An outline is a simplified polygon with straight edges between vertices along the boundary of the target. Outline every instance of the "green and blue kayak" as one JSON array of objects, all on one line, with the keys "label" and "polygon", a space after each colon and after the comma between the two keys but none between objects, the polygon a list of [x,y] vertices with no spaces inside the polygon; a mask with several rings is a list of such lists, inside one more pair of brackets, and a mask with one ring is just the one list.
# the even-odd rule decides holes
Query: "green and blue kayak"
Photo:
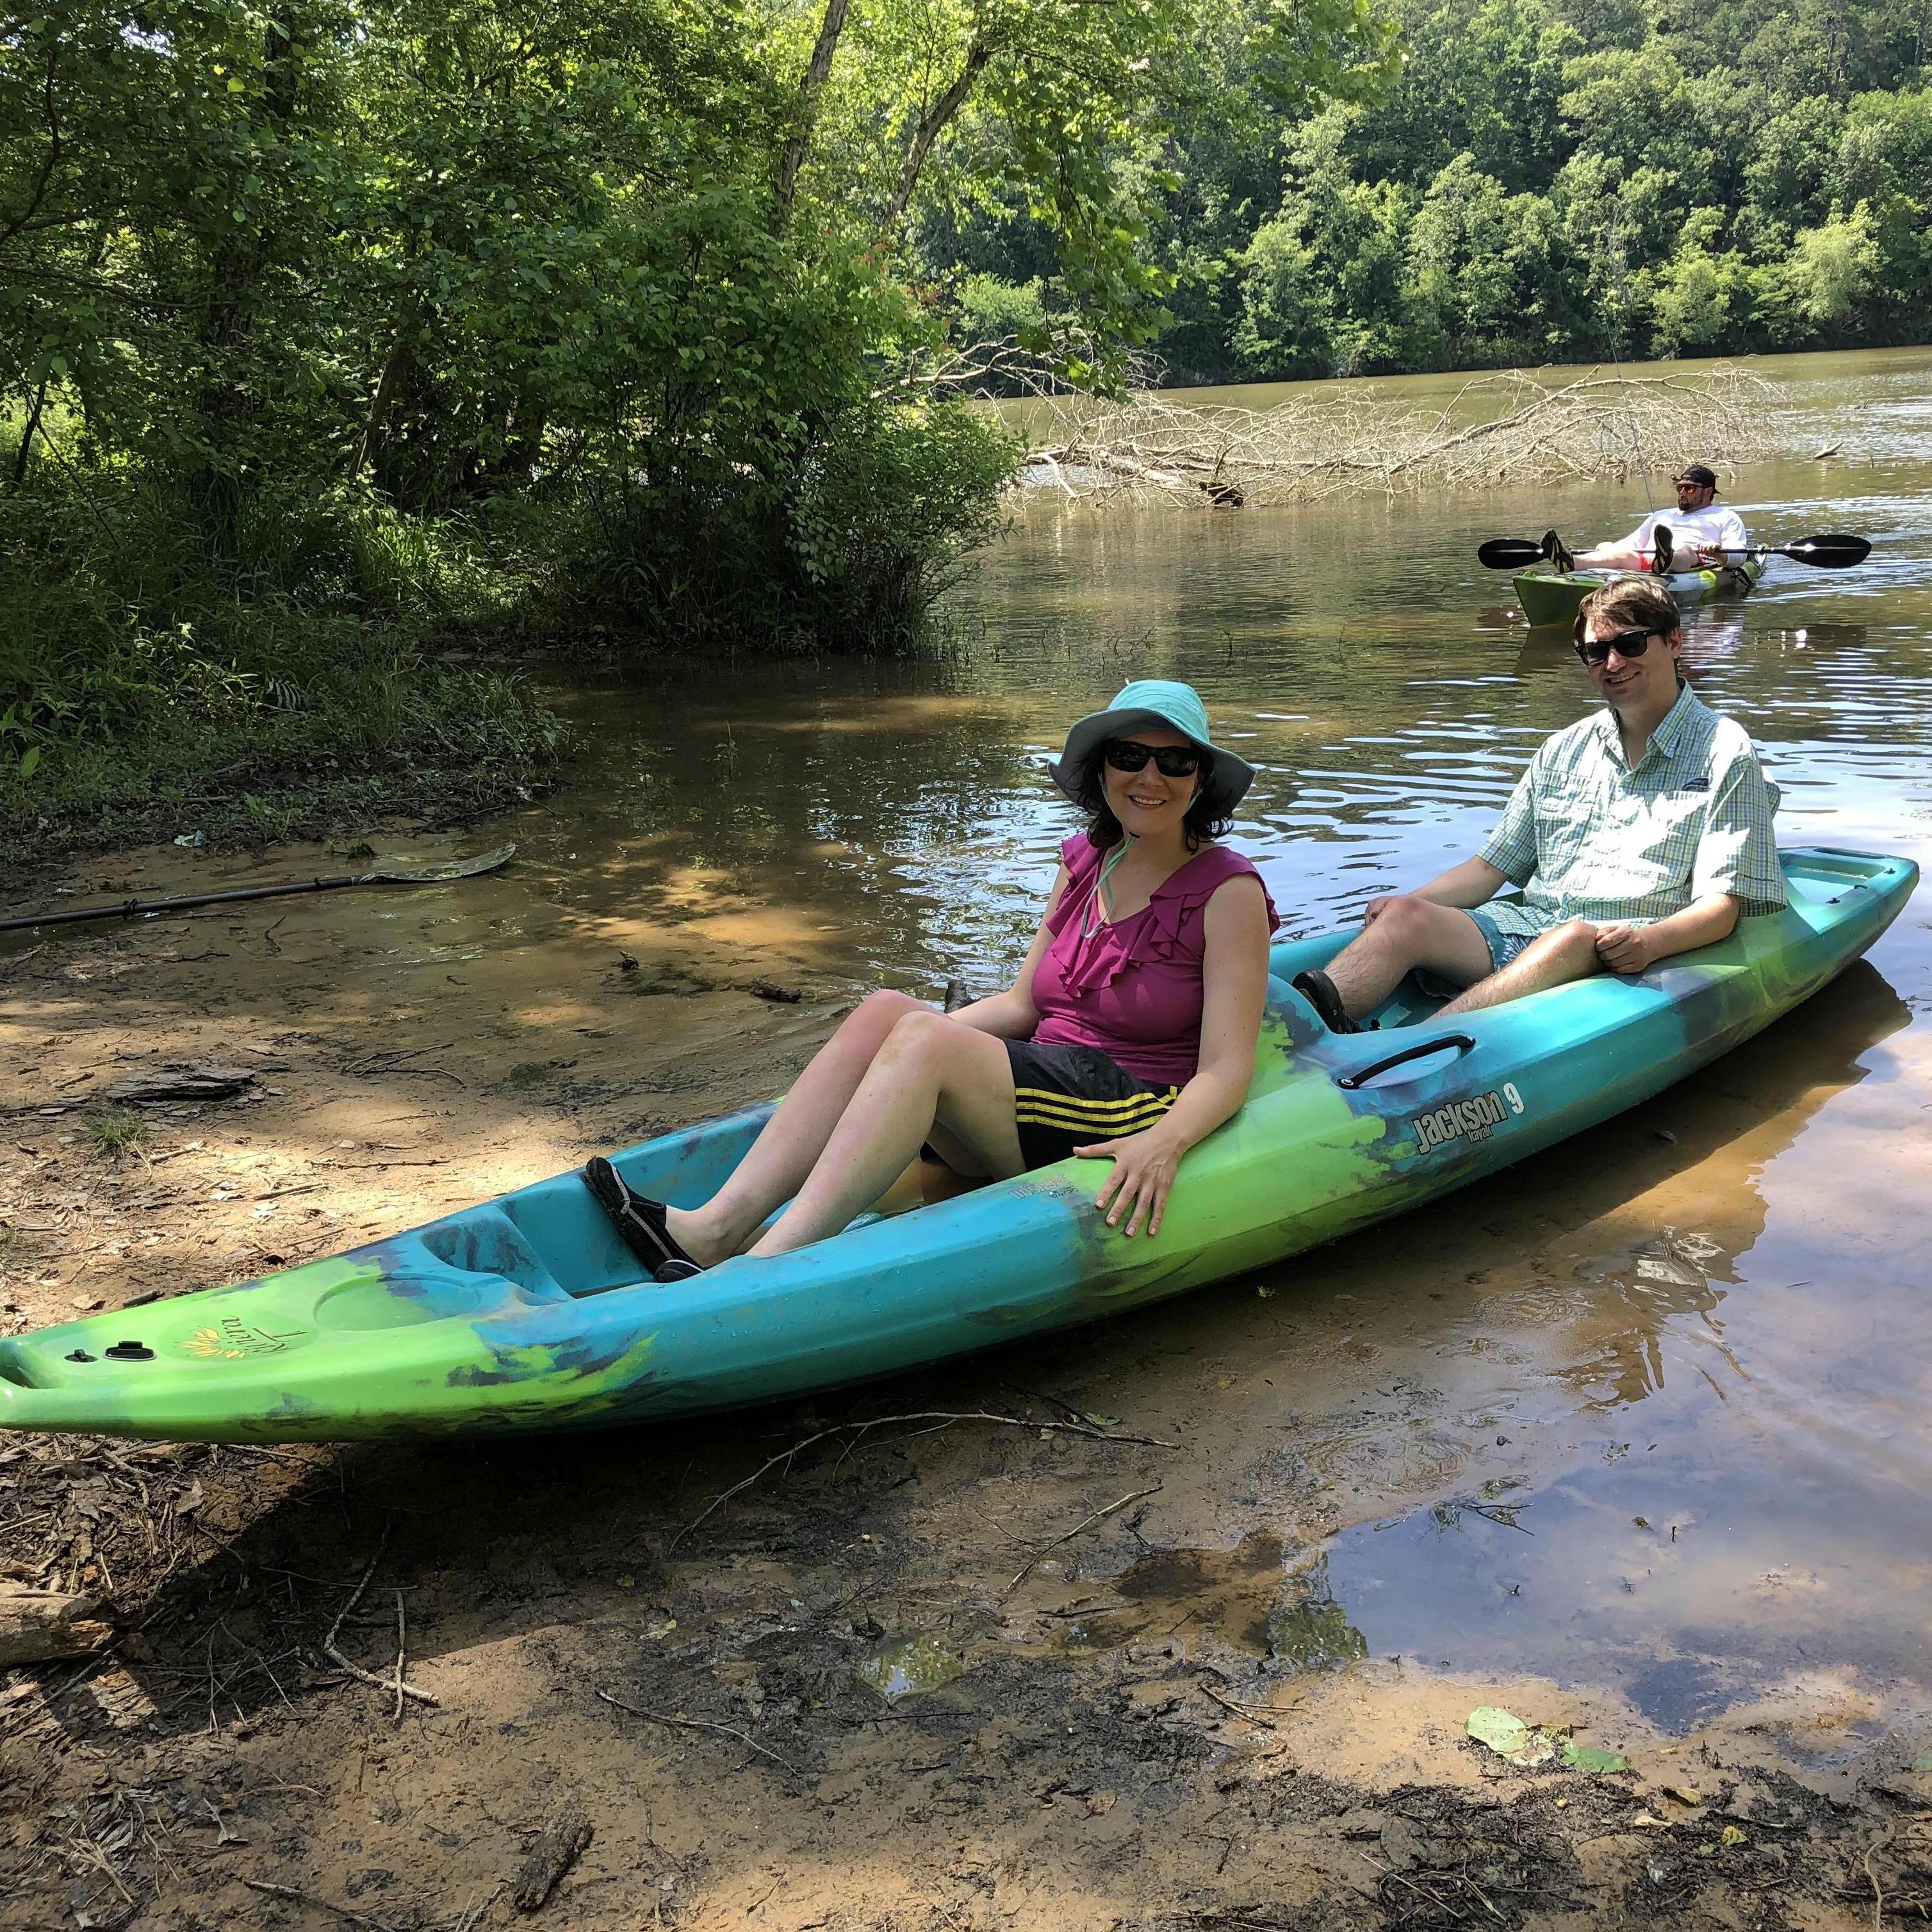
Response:
[{"label": "green and blue kayak", "polygon": [[[1570,623],[1583,597],[1613,580],[1646,574],[1630,572],[1575,571],[1565,573],[1535,568],[1516,574],[1513,580],[1526,622],[1533,627]],[[1748,595],[1762,575],[1768,560],[1762,553],[1749,553],[1741,564],[1722,568],[1673,572],[1663,580],[1681,606]]]},{"label": "green and blue kayak", "polygon": [[[855,1382],[1120,1312],[1302,1252],[1442,1196],[1630,1107],[1738,1044],[1829,981],[1882,934],[1913,890],[1918,869],[1901,859],[1809,848],[1783,854],[1790,903],[1712,947],[1666,962],[1634,980],[1602,976],[1447,1022],[1412,987],[1396,995],[1367,1034],[1329,1035],[1288,980],[1332,958],[1347,935],[1337,932],[1277,945],[1254,1086],[1240,1114],[1188,1154],[1157,1238],[1108,1231],[1092,1205],[1101,1169],[1072,1160],[892,1218],[865,1220],[834,1239],[774,1260],[737,1259],[678,1284],[649,1282],[574,1173],[555,1177],[374,1244],[246,1283],[74,1322],[0,1342],[0,1424],[157,1438],[268,1442],[584,1428],[726,1408]],[[616,1157],[627,1180],[650,1195],[691,1204],[706,1198],[742,1156],[770,1111],[760,1107],[644,1143]]]}]

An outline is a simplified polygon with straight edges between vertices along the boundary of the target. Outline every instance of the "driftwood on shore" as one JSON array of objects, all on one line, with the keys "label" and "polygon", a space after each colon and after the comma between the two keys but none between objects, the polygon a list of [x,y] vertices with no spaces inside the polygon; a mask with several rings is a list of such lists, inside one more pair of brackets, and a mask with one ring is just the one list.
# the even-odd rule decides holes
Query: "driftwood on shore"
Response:
[{"label": "driftwood on shore", "polygon": [[0,1670],[34,1663],[90,1655],[112,1641],[115,1633],[111,1625],[92,1618],[98,1602],[94,1596],[32,1587],[14,1582],[0,1582]]},{"label": "driftwood on shore", "polygon": [[1041,398],[1051,415],[1021,473],[1022,486],[1084,505],[1161,500],[1202,508],[1306,502],[1345,492],[1462,488],[1635,475],[1672,467],[1690,454],[1724,463],[1760,453],[1775,387],[1746,370],[1724,366],[1693,374],[1637,376],[1598,372],[1561,382],[1521,370],[1472,379],[1438,407],[1366,388],[1311,394],[1266,410],[1187,403],[1150,391],[1114,400],[1065,394]]}]

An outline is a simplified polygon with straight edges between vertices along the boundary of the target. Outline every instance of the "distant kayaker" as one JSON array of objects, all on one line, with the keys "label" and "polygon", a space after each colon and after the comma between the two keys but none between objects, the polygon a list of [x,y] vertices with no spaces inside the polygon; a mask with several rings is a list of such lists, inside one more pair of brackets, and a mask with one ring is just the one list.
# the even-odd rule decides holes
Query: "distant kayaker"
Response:
[{"label": "distant kayaker", "polygon": [[1658,553],[1657,531],[1660,525],[1669,530],[1665,569],[1681,571],[1714,568],[1740,562],[1748,544],[1744,524],[1736,511],[1715,507],[1718,480],[1712,467],[1700,463],[1690,464],[1675,480],[1677,501],[1674,509],[1652,513],[1624,538],[1576,555],[1571,561],[1577,569],[1654,570]]},{"label": "distant kayaker", "polygon": [[1042,920],[1011,988],[948,1015],[897,992],[873,992],[850,1014],[800,1076],[728,1180],[702,1207],[671,1208],[636,1194],[601,1156],[584,1168],[586,1184],[658,1280],[676,1280],[740,1253],[774,1256],[831,1236],[883,1197],[926,1147],[960,1177],[998,1179],[1076,1155],[1113,1162],[1095,1205],[1127,1234],[1157,1232],[1182,1155],[1243,1105],[1253,1071],[1276,912],[1252,864],[1217,842],[1255,774],[1244,759],[1212,742],[1200,698],[1184,683],[1150,679],[1128,684],[1108,707],[1075,723],[1052,776],[1088,818],[1088,829],[1066,841]]},{"label": "distant kayaker", "polygon": [[[1363,931],[1323,970],[1301,974],[1294,982],[1333,1030],[1353,1031],[1416,968],[1462,991],[1441,1010],[1446,1015],[1496,1004],[1603,970],[1634,975],[1660,960],[1725,938],[1742,916],[1776,912],[1785,902],[1772,821],[1778,799],[1742,728],[1704,706],[1680,676],[1682,638],[1676,601],[1654,578],[1624,578],[1585,598],[1572,632],[1576,649],[1606,707],[1546,740],[1535,754],[1484,848],[1412,894],[1370,901]],[[1522,888],[1521,898],[1496,898],[1508,886]]]}]

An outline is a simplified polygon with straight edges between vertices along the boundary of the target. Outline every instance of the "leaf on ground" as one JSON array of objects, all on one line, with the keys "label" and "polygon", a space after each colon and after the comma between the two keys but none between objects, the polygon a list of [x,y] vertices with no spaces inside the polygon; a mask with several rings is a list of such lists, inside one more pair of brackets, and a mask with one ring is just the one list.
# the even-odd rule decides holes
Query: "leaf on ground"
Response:
[{"label": "leaf on ground", "polygon": [[1682,1784],[1667,1784],[1660,1787],[1665,1794],[1676,1802],[1689,1807],[1696,1807],[1703,1802],[1695,1788]]},{"label": "leaf on ground", "polygon": [[1539,1727],[1533,1727],[1502,1707],[1479,1706],[1471,1713],[1466,1726],[1469,1735],[1513,1763],[1528,1766],[1545,1762],[1555,1754],[1556,1744],[1547,1732]]},{"label": "leaf on ground", "polygon": [[1912,1773],[1922,1773],[1932,1772],[1932,1754],[1927,1754],[1916,1759],[1910,1767]]},{"label": "leaf on ground", "polygon": [[1592,1774],[1605,1774],[1629,1771],[1629,1760],[1622,1754],[1598,1748],[1578,1744],[1568,1738],[1563,1741],[1559,1751],[1560,1761],[1568,1768]]},{"label": "leaf on ground", "polygon": [[1726,1846],[1741,1846],[1747,1842],[1748,1834],[1741,1828],[1735,1825],[1726,1825],[1720,1834],[1720,1843]]}]

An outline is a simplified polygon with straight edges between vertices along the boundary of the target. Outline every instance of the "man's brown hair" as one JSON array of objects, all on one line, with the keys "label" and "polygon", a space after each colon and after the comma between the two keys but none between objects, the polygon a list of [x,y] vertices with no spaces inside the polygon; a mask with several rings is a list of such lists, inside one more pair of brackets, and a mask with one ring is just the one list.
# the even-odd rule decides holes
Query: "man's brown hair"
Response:
[{"label": "man's brown hair", "polygon": [[1647,632],[1666,635],[1681,628],[1679,608],[1672,592],[1653,577],[1619,578],[1585,596],[1579,605],[1573,626],[1573,640],[1580,646],[1585,640],[1590,616],[1625,628],[1640,626]]}]

